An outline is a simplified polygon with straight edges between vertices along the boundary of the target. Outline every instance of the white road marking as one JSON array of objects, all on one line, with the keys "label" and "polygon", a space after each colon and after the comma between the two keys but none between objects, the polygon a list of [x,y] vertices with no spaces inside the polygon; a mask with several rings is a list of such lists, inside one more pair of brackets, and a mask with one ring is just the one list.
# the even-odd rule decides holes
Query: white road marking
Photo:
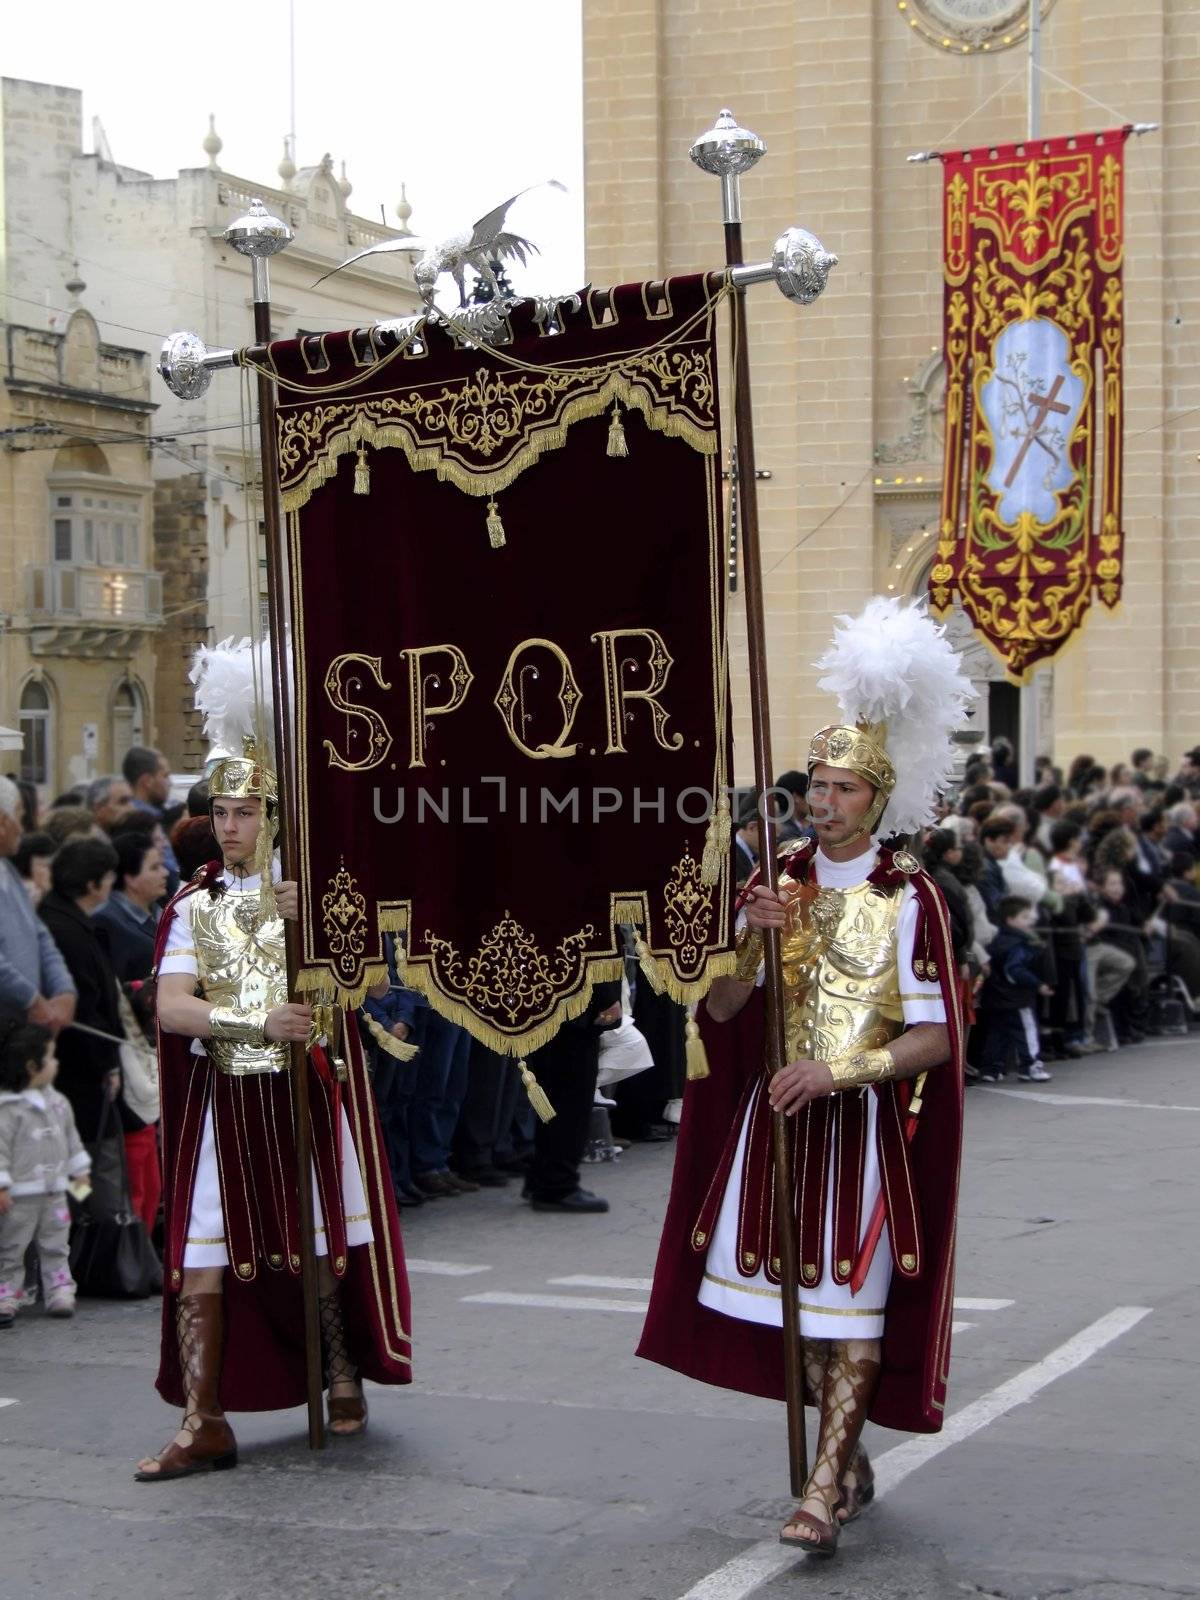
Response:
[{"label": "white road marking", "polygon": [[982,1092],[1000,1095],[1057,1106],[1094,1106],[1116,1108],[1124,1110],[1141,1109],[1174,1112],[1200,1112],[1200,1106],[1153,1103],[1117,1098],[1059,1094],[1034,1090],[1026,1091],[991,1085],[979,1085]]},{"label": "white road marking", "polygon": [[650,1293],[653,1286],[653,1280],[649,1278],[636,1278],[578,1275],[572,1275],[546,1280],[550,1284],[558,1286],[615,1290]]},{"label": "white road marking", "polygon": [[976,1324],[970,1321],[953,1321],[951,1327],[952,1333],[957,1334],[975,1326]]},{"label": "white road marking", "polygon": [[646,1302],[613,1300],[587,1296],[528,1294],[490,1292],[462,1297],[461,1303],[484,1305],[541,1309],[606,1311],[645,1314]]},{"label": "white road marking", "polygon": [[[948,1418],[940,1434],[912,1437],[875,1460],[877,1498],[900,1485],[913,1471],[1020,1405],[1031,1401],[1042,1389],[1078,1367],[1151,1314],[1152,1307],[1118,1307],[1088,1326],[1033,1366],[1028,1367]],[[758,1543],[714,1571],[688,1590],[681,1600],[743,1600],[804,1557],[773,1538]]]},{"label": "white road marking", "polygon": [[954,1301],[954,1309],[960,1311],[990,1311],[1006,1309],[1012,1306],[1015,1302],[1011,1299],[989,1298],[956,1297]]},{"label": "white road marking", "polygon": [[0,1409],[10,1406],[16,1405],[20,1403],[18,1399],[12,1398],[6,1398],[0,1397]]},{"label": "white road marking", "polygon": [[491,1271],[491,1266],[467,1264],[407,1257],[406,1264],[408,1271],[412,1273],[450,1277],[462,1277],[480,1274]]}]

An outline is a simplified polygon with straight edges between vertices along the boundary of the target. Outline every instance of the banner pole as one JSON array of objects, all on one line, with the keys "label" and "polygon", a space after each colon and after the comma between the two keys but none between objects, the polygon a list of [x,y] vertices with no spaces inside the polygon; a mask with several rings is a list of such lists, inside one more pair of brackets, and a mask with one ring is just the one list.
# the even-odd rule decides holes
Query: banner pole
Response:
[{"label": "banner pole", "polygon": [[[767,792],[773,782],[765,630],[745,290],[735,277],[732,292],[732,346],[737,484],[746,604],[754,770],[758,802],[761,882],[774,892],[778,889],[775,820]],[[803,1364],[800,1330],[793,1173],[793,1125],[779,1112],[771,1115],[774,1164],[774,1208],[778,1227],[789,1467],[792,1496],[801,1497],[808,1476]],[[723,109],[714,128],[695,143],[689,154],[700,168],[721,177],[726,259],[731,270],[744,264],[739,179],[766,151],[761,138],[737,126],[730,112]],[[786,1065],[781,944],[778,929],[764,930],[766,1030],[766,1067],[772,1077]]]},{"label": "banner pole", "polygon": [[[275,385],[261,369],[257,376],[258,410],[273,686],[272,709],[277,756],[277,785],[282,873],[285,880],[299,881],[296,780],[288,652],[288,615],[282,512],[277,457]],[[298,1178],[298,1217],[305,1348],[309,1448],[316,1451],[325,1447],[323,1380],[314,1223],[307,1045],[295,1040],[290,1044],[290,1068]],[[225,239],[240,253],[250,258],[252,264],[254,335],[257,344],[266,347],[272,337],[268,259],[291,242],[291,230],[255,199],[248,213],[226,229]],[[293,997],[301,958],[299,922],[284,920],[288,995]],[[248,537],[256,538],[256,529],[248,526]]]}]

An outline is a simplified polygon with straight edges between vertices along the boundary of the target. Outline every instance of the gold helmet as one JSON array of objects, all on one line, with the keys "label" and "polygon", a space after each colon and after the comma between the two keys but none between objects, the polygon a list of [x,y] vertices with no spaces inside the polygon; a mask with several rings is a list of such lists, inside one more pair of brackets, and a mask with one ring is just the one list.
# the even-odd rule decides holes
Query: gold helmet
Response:
[{"label": "gold helmet", "polygon": [[262,754],[253,735],[243,735],[241,756],[231,756],[221,759],[214,767],[210,775],[208,791],[210,800],[217,798],[235,799],[257,798],[265,802],[274,802],[277,798],[277,780],[269,762]]},{"label": "gold helmet", "polygon": [[834,724],[819,730],[810,741],[808,768],[810,778],[815,767],[821,764],[853,771],[873,786],[876,792],[858,834],[873,833],[895,786],[896,774],[885,748],[887,723],[869,723],[864,720],[853,726]]}]

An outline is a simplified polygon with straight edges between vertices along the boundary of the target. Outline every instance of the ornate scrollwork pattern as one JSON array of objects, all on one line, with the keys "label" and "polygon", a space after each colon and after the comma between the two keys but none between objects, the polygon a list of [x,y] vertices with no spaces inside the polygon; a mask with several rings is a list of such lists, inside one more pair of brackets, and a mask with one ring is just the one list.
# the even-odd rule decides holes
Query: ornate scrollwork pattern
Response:
[{"label": "ornate scrollwork pattern", "polygon": [[339,976],[349,983],[357,977],[365,946],[368,923],[365,898],[357,889],[356,879],[348,872],[343,863],[333,877],[321,900],[322,924]]},{"label": "ornate scrollwork pattern", "polygon": [[550,955],[542,950],[533,935],[506,911],[504,917],[493,926],[475,953],[466,957],[450,942],[426,930],[423,941],[431,953],[437,983],[446,995],[463,999],[477,1016],[483,1017],[501,1030],[523,1028],[549,1014],[562,994],[576,988],[583,972],[586,948],[596,929],[590,924],[563,939]]},{"label": "ornate scrollwork pattern", "polygon": [[664,889],[664,922],[672,950],[679,965],[685,971],[694,971],[702,960],[713,916],[713,887],[702,882],[700,864],[686,848],[683,856],[673,868]]}]

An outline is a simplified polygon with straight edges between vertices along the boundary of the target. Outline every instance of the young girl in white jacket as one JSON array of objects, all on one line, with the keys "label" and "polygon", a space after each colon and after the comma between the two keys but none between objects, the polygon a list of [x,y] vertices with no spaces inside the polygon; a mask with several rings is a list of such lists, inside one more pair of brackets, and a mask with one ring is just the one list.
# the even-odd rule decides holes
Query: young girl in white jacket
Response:
[{"label": "young girl in white jacket", "polygon": [[0,1328],[11,1327],[23,1297],[23,1258],[30,1242],[38,1243],[47,1313],[52,1316],[71,1317],[75,1309],[75,1284],[70,1271],[68,1249],[70,1218],[67,1203],[67,1188],[82,1184],[90,1170],[90,1159],[79,1138],[70,1104],[53,1086],[57,1065],[52,1036],[46,1029],[21,1021],[0,1021]]}]

